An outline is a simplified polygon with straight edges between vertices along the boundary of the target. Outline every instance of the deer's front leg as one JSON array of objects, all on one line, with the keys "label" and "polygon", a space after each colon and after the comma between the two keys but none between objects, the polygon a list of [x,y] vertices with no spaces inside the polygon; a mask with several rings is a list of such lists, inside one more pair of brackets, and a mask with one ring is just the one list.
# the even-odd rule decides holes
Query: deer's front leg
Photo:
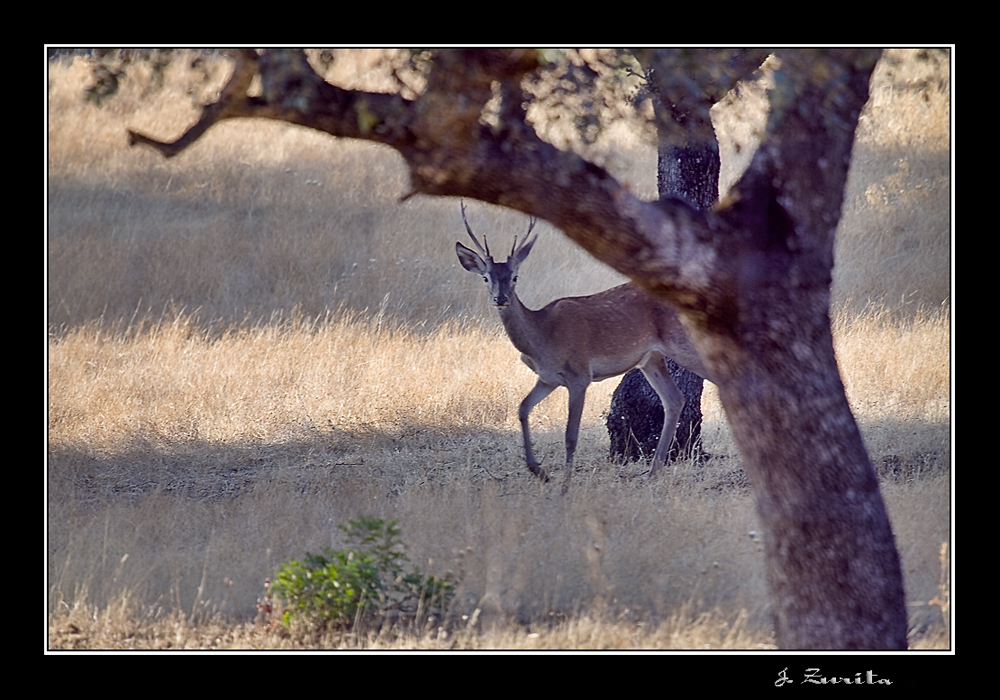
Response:
[{"label": "deer's front leg", "polygon": [[563,495],[567,492],[573,469],[572,465],[578,440],[578,436],[588,383],[584,381],[568,384],[569,396],[569,413],[566,431],[566,476],[562,489]]},{"label": "deer's front leg", "polygon": [[531,443],[528,417],[532,409],[555,389],[556,385],[547,383],[539,379],[532,390],[521,403],[519,409],[519,419],[521,424],[527,465],[530,471],[545,482],[550,479],[535,458],[532,448]]}]

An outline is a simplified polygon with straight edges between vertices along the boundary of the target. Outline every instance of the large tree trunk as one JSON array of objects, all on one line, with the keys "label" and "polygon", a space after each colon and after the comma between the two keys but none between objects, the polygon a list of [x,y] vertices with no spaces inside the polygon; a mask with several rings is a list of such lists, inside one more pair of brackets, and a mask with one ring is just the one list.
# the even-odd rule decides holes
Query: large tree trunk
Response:
[{"label": "large tree trunk", "polygon": [[776,635],[782,648],[906,648],[907,625],[900,563],[877,480],[847,402],[837,370],[827,312],[830,294],[821,284],[789,289],[768,285],[748,294],[740,310],[739,343],[710,341],[713,371],[718,372],[720,394],[754,488],[764,533],[768,581],[774,601]]},{"label": "large tree trunk", "polygon": [[[634,369],[625,375],[613,395],[606,423],[610,439],[610,457],[617,461],[634,461],[650,457],[655,451],[663,426],[664,412],[661,400],[649,384],[642,372]],[[718,199],[720,160],[716,141],[694,145],[676,146],[664,139],[658,147],[658,192],[661,200],[679,197],[701,210],[708,210]],[[698,455],[702,452],[701,443],[703,379],[679,366],[667,357],[667,370],[686,399],[668,456],[669,461]]]},{"label": "large tree trunk", "polygon": [[772,91],[769,132],[744,176],[720,210],[722,217],[740,224],[730,252],[735,265],[728,311],[686,315],[696,344],[716,383],[756,495],[759,516],[765,531],[765,553],[778,641],[784,648],[906,648],[907,620],[900,562],[875,473],[846,398],[834,351],[829,315],[834,239],[839,219],[857,119],[866,100],[873,61],[863,54],[832,54],[847,61],[826,63],[824,54],[819,73],[810,52],[790,52],[781,56],[782,68],[795,78]]},{"label": "large tree trunk", "polygon": [[[334,135],[373,140],[398,149],[410,168],[411,193],[473,197],[545,218],[586,250],[676,308],[718,389],[757,500],[779,646],[795,649],[905,648],[907,624],[900,562],[877,480],[846,398],[834,354],[829,315],[833,246],[859,113],[868,98],[868,81],[880,53],[876,50],[781,50],[767,129],[750,166],[721,206],[705,213],[682,201],[641,202],[602,168],[542,141],[526,121],[520,88],[522,77],[539,69],[539,54],[528,49],[437,51],[428,65],[426,89],[416,98],[341,89],[324,82],[298,51],[240,52],[236,70],[217,103],[205,107],[199,121],[174,142],[165,143],[131,132],[129,141],[152,146],[168,157],[179,154],[219,120],[237,117],[271,118],[311,127]],[[681,113],[705,112],[686,128],[704,131],[707,118],[706,95],[712,102],[734,85],[756,54],[733,50],[659,50],[646,55],[656,66],[656,88]],[[499,83],[503,98],[498,125],[485,125],[483,117]],[[256,73],[262,77],[260,97],[246,94]]]}]

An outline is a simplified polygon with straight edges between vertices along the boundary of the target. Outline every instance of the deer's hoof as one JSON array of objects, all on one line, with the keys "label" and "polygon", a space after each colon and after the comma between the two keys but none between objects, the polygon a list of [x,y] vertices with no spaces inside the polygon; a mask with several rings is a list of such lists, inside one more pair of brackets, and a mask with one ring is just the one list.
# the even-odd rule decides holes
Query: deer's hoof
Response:
[{"label": "deer's hoof", "polygon": [[529,465],[529,470],[537,477],[541,480],[546,483],[550,481],[549,477],[543,468],[537,465]]}]

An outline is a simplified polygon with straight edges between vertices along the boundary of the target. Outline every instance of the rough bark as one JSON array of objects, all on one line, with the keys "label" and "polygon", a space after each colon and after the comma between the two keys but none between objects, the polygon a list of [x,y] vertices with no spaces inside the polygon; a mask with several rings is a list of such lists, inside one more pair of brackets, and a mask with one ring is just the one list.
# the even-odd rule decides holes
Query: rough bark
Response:
[{"label": "rough bark", "polygon": [[[681,198],[700,211],[706,211],[717,202],[720,165],[718,145],[710,115],[710,108],[741,79],[749,77],[767,57],[767,51],[731,49],[715,52],[713,62],[705,62],[701,53],[689,50],[639,53],[639,57],[647,76],[659,139],[657,176],[660,201]],[[641,373],[634,370],[626,374],[613,395],[607,421],[611,459],[634,461],[652,454],[661,433],[664,413],[660,400]],[[668,457],[671,461],[701,454],[701,400],[704,383],[700,377],[680,367],[668,357],[666,364],[672,378],[684,396],[685,401]],[[685,75],[690,84],[680,91],[670,77],[679,73]]]},{"label": "rough bark", "polygon": [[[749,168],[722,206],[705,213],[682,201],[641,202],[603,169],[540,140],[525,120],[520,102],[502,106],[500,123],[492,128],[480,120],[495,83],[513,97],[521,77],[537,68],[539,57],[533,50],[442,50],[435,55],[424,92],[412,101],[397,95],[344,90],[321,81],[298,51],[241,52],[233,80],[189,132],[170,144],[133,134],[131,139],[175,156],[219,119],[265,117],[300,124],[334,135],[378,141],[397,149],[409,165],[412,193],[473,197],[547,219],[590,253],[678,308],[699,352],[716,382],[757,500],[778,642],[784,648],[901,648],[906,646],[906,614],[898,555],[876,478],[845,396],[834,355],[829,320],[829,299],[834,241],[858,115],[868,96],[868,80],[880,52],[869,50],[782,50],[766,134]],[[671,65],[718,72],[725,87],[726,66],[741,59],[722,52],[668,52],[657,75],[658,88],[683,102],[689,75]],[[244,77],[261,72],[263,92],[259,98],[246,96]]]},{"label": "rough bark", "polygon": [[[663,426],[664,412],[660,399],[639,370],[631,370],[620,382],[613,395],[607,420],[610,443],[610,455],[613,460],[633,461],[650,456],[655,450]],[[717,144],[713,135],[711,142],[676,146],[664,139],[658,150],[658,189],[661,200],[680,197],[702,211],[709,209],[718,199],[720,161]],[[666,364],[672,378],[684,396],[685,401],[668,457],[669,461],[701,454],[701,400],[704,382],[701,377],[684,369],[668,358]]]},{"label": "rough bark", "polygon": [[[610,440],[610,457],[616,461],[635,461],[651,458],[655,451],[664,421],[664,409],[660,400],[640,370],[630,370],[624,376],[613,394],[606,423]],[[668,461],[675,459],[674,454],[668,454]]]}]

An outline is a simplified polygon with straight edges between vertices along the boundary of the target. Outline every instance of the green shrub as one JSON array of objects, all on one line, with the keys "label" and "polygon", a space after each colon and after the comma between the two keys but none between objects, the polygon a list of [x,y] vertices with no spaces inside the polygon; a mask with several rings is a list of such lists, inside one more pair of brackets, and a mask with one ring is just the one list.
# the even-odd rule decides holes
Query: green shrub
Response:
[{"label": "green shrub", "polygon": [[270,587],[270,595],[281,615],[282,622],[287,625],[297,619],[316,626],[349,626],[369,615],[385,615],[391,611],[413,617],[419,617],[435,610],[443,610],[454,594],[454,587],[448,578],[424,577],[418,567],[407,573],[404,567],[410,562],[403,552],[397,520],[390,523],[363,515],[360,520],[339,526],[347,535],[351,547],[336,551],[326,548],[323,555],[307,553],[302,561],[292,560],[280,566]]}]

